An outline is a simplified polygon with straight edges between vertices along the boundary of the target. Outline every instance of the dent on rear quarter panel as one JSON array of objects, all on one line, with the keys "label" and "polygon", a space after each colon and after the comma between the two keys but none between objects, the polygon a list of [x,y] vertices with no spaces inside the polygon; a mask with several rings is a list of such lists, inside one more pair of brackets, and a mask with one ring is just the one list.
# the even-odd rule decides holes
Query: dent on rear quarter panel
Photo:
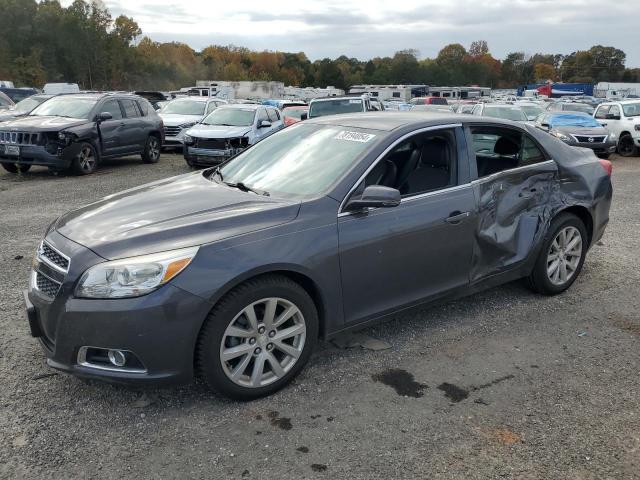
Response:
[{"label": "dent on rear quarter panel", "polygon": [[[533,128],[527,128],[528,132],[536,138],[557,165],[557,175],[542,165],[539,172],[529,176],[509,174],[499,181],[478,182],[475,189],[478,200],[478,229],[474,246],[470,278],[472,282],[535,259],[539,248],[552,220],[558,213],[571,207],[584,207],[592,217],[595,238],[601,234],[607,223],[612,194],[611,182],[592,150],[571,147],[545,133]],[[518,196],[524,188],[536,188],[537,207],[529,209],[522,203],[528,201]],[[499,197],[495,195],[496,184],[500,184],[504,192]]]}]

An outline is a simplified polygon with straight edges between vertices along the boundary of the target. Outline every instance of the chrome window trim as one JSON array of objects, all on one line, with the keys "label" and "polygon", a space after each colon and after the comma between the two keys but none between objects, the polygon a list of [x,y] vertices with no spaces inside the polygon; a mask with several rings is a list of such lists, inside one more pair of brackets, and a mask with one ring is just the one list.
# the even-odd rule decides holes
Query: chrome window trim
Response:
[{"label": "chrome window trim", "polygon": [[[410,137],[422,133],[444,129],[448,129],[462,127],[462,123],[456,123],[454,124],[447,124],[421,128],[408,133],[399,138],[386,148],[371,164],[354,184],[345,196],[340,204],[338,211],[338,217],[354,214],[350,212],[343,211],[343,208],[347,200],[362,181],[378,163],[395,147],[400,143]],[[430,194],[434,192],[426,192]]]},{"label": "chrome window trim", "polygon": [[512,173],[521,171],[525,171],[529,169],[543,165],[550,164],[557,164],[553,159],[545,160],[545,161],[523,166],[510,169],[503,170],[487,176],[478,178],[472,181],[471,184],[477,184],[482,183],[485,181],[495,179],[501,176]]},{"label": "chrome window trim", "polygon": [[102,350],[106,350],[105,348],[101,347],[84,346],[79,349],[77,357],[77,364],[84,367],[99,370],[105,371],[126,373],[141,374],[147,374],[147,369],[141,369],[121,367],[112,366],[112,367],[96,364],[89,362],[86,358],[87,352],[89,348],[93,348]]}]

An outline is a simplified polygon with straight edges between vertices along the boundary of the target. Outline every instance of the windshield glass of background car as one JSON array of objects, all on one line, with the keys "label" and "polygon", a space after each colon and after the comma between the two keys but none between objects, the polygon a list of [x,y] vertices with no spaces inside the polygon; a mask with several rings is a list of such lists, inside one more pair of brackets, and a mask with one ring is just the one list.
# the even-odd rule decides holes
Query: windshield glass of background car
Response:
[{"label": "windshield glass of background car", "polygon": [[594,110],[594,108],[588,105],[578,104],[574,104],[570,105],[567,105],[562,109],[565,110],[583,112],[589,114],[589,115],[593,114]]},{"label": "windshield glass of background car", "polygon": [[233,108],[226,108],[222,107],[217,109],[207,116],[202,122],[202,124],[209,125],[241,126],[249,126],[253,125],[255,114],[255,110],[249,110]]},{"label": "windshield glass of background car", "polygon": [[261,141],[222,167],[221,172],[225,182],[234,183],[241,182],[252,188],[286,196],[312,196],[325,191],[353,166],[357,158],[375,144],[379,132],[335,126],[312,125],[299,123],[283,130]]},{"label": "windshield glass of background car", "polygon": [[543,109],[539,107],[535,106],[521,106],[520,108],[524,111],[529,120],[535,120],[542,112],[543,114]]},{"label": "windshield glass of background car", "polygon": [[302,118],[302,114],[306,113],[307,109],[306,108],[302,109],[295,109],[291,108],[293,109],[286,109],[283,113],[284,116],[298,119],[299,120]]},{"label": "windshield glass of background car", "polygon": [[563,116],[552,117],[549,122],[552,127],[572,126],[577,127],[590,127],[594,128],[601,127],[600,123],[591,117],[587,115],[561,115]]},{"label": "windshield glass of background car", "polygon": [[492,107],[486,106],[483,112],[485,116],[496,118],[506,119],[514,121],[524,121],[528,120],[526,116],[522,110],[513,108],[503,107]]},{"label": "windshield glass of background car", "polygon": [[639,103],[623,104],[622,106],[624,114],[627,117],[631,117],[640,116],[640,101]]},{"label": "windshield glass of background car", "polygon": [[88,119],[89,114],[97,102],[97,98],[82,98],[63,96],[52,98],[35,108],[30,114],[36,116],[57,116],[84,119]]},{"label": "windshield glass of background car", "polygon": [[25,112],[25,113],[29,112],[42,103],[43,100],[39,100],[29,97],[17,103],[15,107],[15,111],[20,112]]},{"label": "windshield glass of background car", "polygon": [[174,100],[165,105],[161,111],[161,113],[168,114],[191,115],[204,115],[206,104],[205,102],[186,100]]},{"label": "windshield glass of background car", "polygon": [[315,117],[345,113],[352,113],[364,111],[363,103],[361,99],[358,98],[354,99],[341,99],[315,102],[310,106],[309,113],[309,117]]}]

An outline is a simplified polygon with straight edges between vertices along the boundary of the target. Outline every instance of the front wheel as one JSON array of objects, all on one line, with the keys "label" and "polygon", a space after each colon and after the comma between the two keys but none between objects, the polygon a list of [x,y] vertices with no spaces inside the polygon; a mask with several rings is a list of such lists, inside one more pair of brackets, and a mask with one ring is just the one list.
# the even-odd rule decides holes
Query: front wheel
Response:
[{"label": "front wheel", "polygon": [[529,283],[534,290],[545,295],[554,295],[562,292],[569,288],[579,275],[584,262],[588,245],[588,239],[586,229],[583,222],[573,214],[564,213],[553,219],[538,258],[529,279]]},{"label": "front wheel", "polygon": [[30,170],[31,166],[31,165],[26,164],[6,163],[2,163],[3,168],[8,172],[15,174],[22,173],[24,173]]},{"label": "front wheel", "polygon": [[73,158],[71,165],[71,171],[77,175],[87,175],[93,173],[97,169],[98,159],[95,148],[89,143],[82,143],[78,154]]},{"label": "front wheel", "polygon": [[150,164],[159,162],[161,151],[160,142],[158,138],[154,135],[150,135],[147,140],[144,151],[141,156],[143,163]]},{"label": "front wheel", "polygon": [[630,134],[625,134],[620,136],[617,149],[619,154],[624,157],[628,157],[633,156],[636,152],[636,148],[634,144],[634,140]]},{"label": "front wheel", "polygon": [[300,285],[285,277],[270,275],[249,281],[237,287],[225,296],[214,308],[203,326],[197,345],[196,360],[199,375],[211,389],[238,400],[250,400],[271,394],[288,384],[300,371],[308,360],[318,337],[318,316],[314,302]]}]

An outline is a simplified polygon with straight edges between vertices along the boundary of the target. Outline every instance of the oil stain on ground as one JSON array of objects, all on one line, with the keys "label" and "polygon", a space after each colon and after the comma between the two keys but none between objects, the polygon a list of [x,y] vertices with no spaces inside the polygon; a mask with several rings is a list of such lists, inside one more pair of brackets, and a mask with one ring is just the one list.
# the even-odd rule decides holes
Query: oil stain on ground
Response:
[{"label": "oil stain on ground", "polygon": [[327,466],[322,464],[312,464],[311,467],[314,472],[323,472],[327,470]]},{"label": "oil stain on ground", "polygon": [[272,411],[268,413],[271,425],[279,428],[283,430],[292,430],[292,424],[290,418],[283,417],[279,417],[279,412],[275,411]]},{"label": "oil stain on ground", "polygon": [[429,387],[428,386],[415,381],[413,374],[401,369],[389,369],[382,372],[372,375],[372,379],[376,382],[380,382],[393,388],[398,395],[418,398],[423,396],[423,390]]},{"label": "oil stain on ground", "polygon": [[514,375],[505,375],[507,376],[500,377],[489,382],[478,386],[472,386],[467,389],[445,382],[439,385],[437,388],[444,392],[445,396],[455,403],[459,402],[469,397],[469,393],[490,387],[507,380],[514,378]]},{"label": "oil stain on ground", "polygon": [[640,337],[640,322],[633,321],[632,319],[625,315],[616,313],[613,313],[608,316],[611,323],[616,327],[633,335]]}]

